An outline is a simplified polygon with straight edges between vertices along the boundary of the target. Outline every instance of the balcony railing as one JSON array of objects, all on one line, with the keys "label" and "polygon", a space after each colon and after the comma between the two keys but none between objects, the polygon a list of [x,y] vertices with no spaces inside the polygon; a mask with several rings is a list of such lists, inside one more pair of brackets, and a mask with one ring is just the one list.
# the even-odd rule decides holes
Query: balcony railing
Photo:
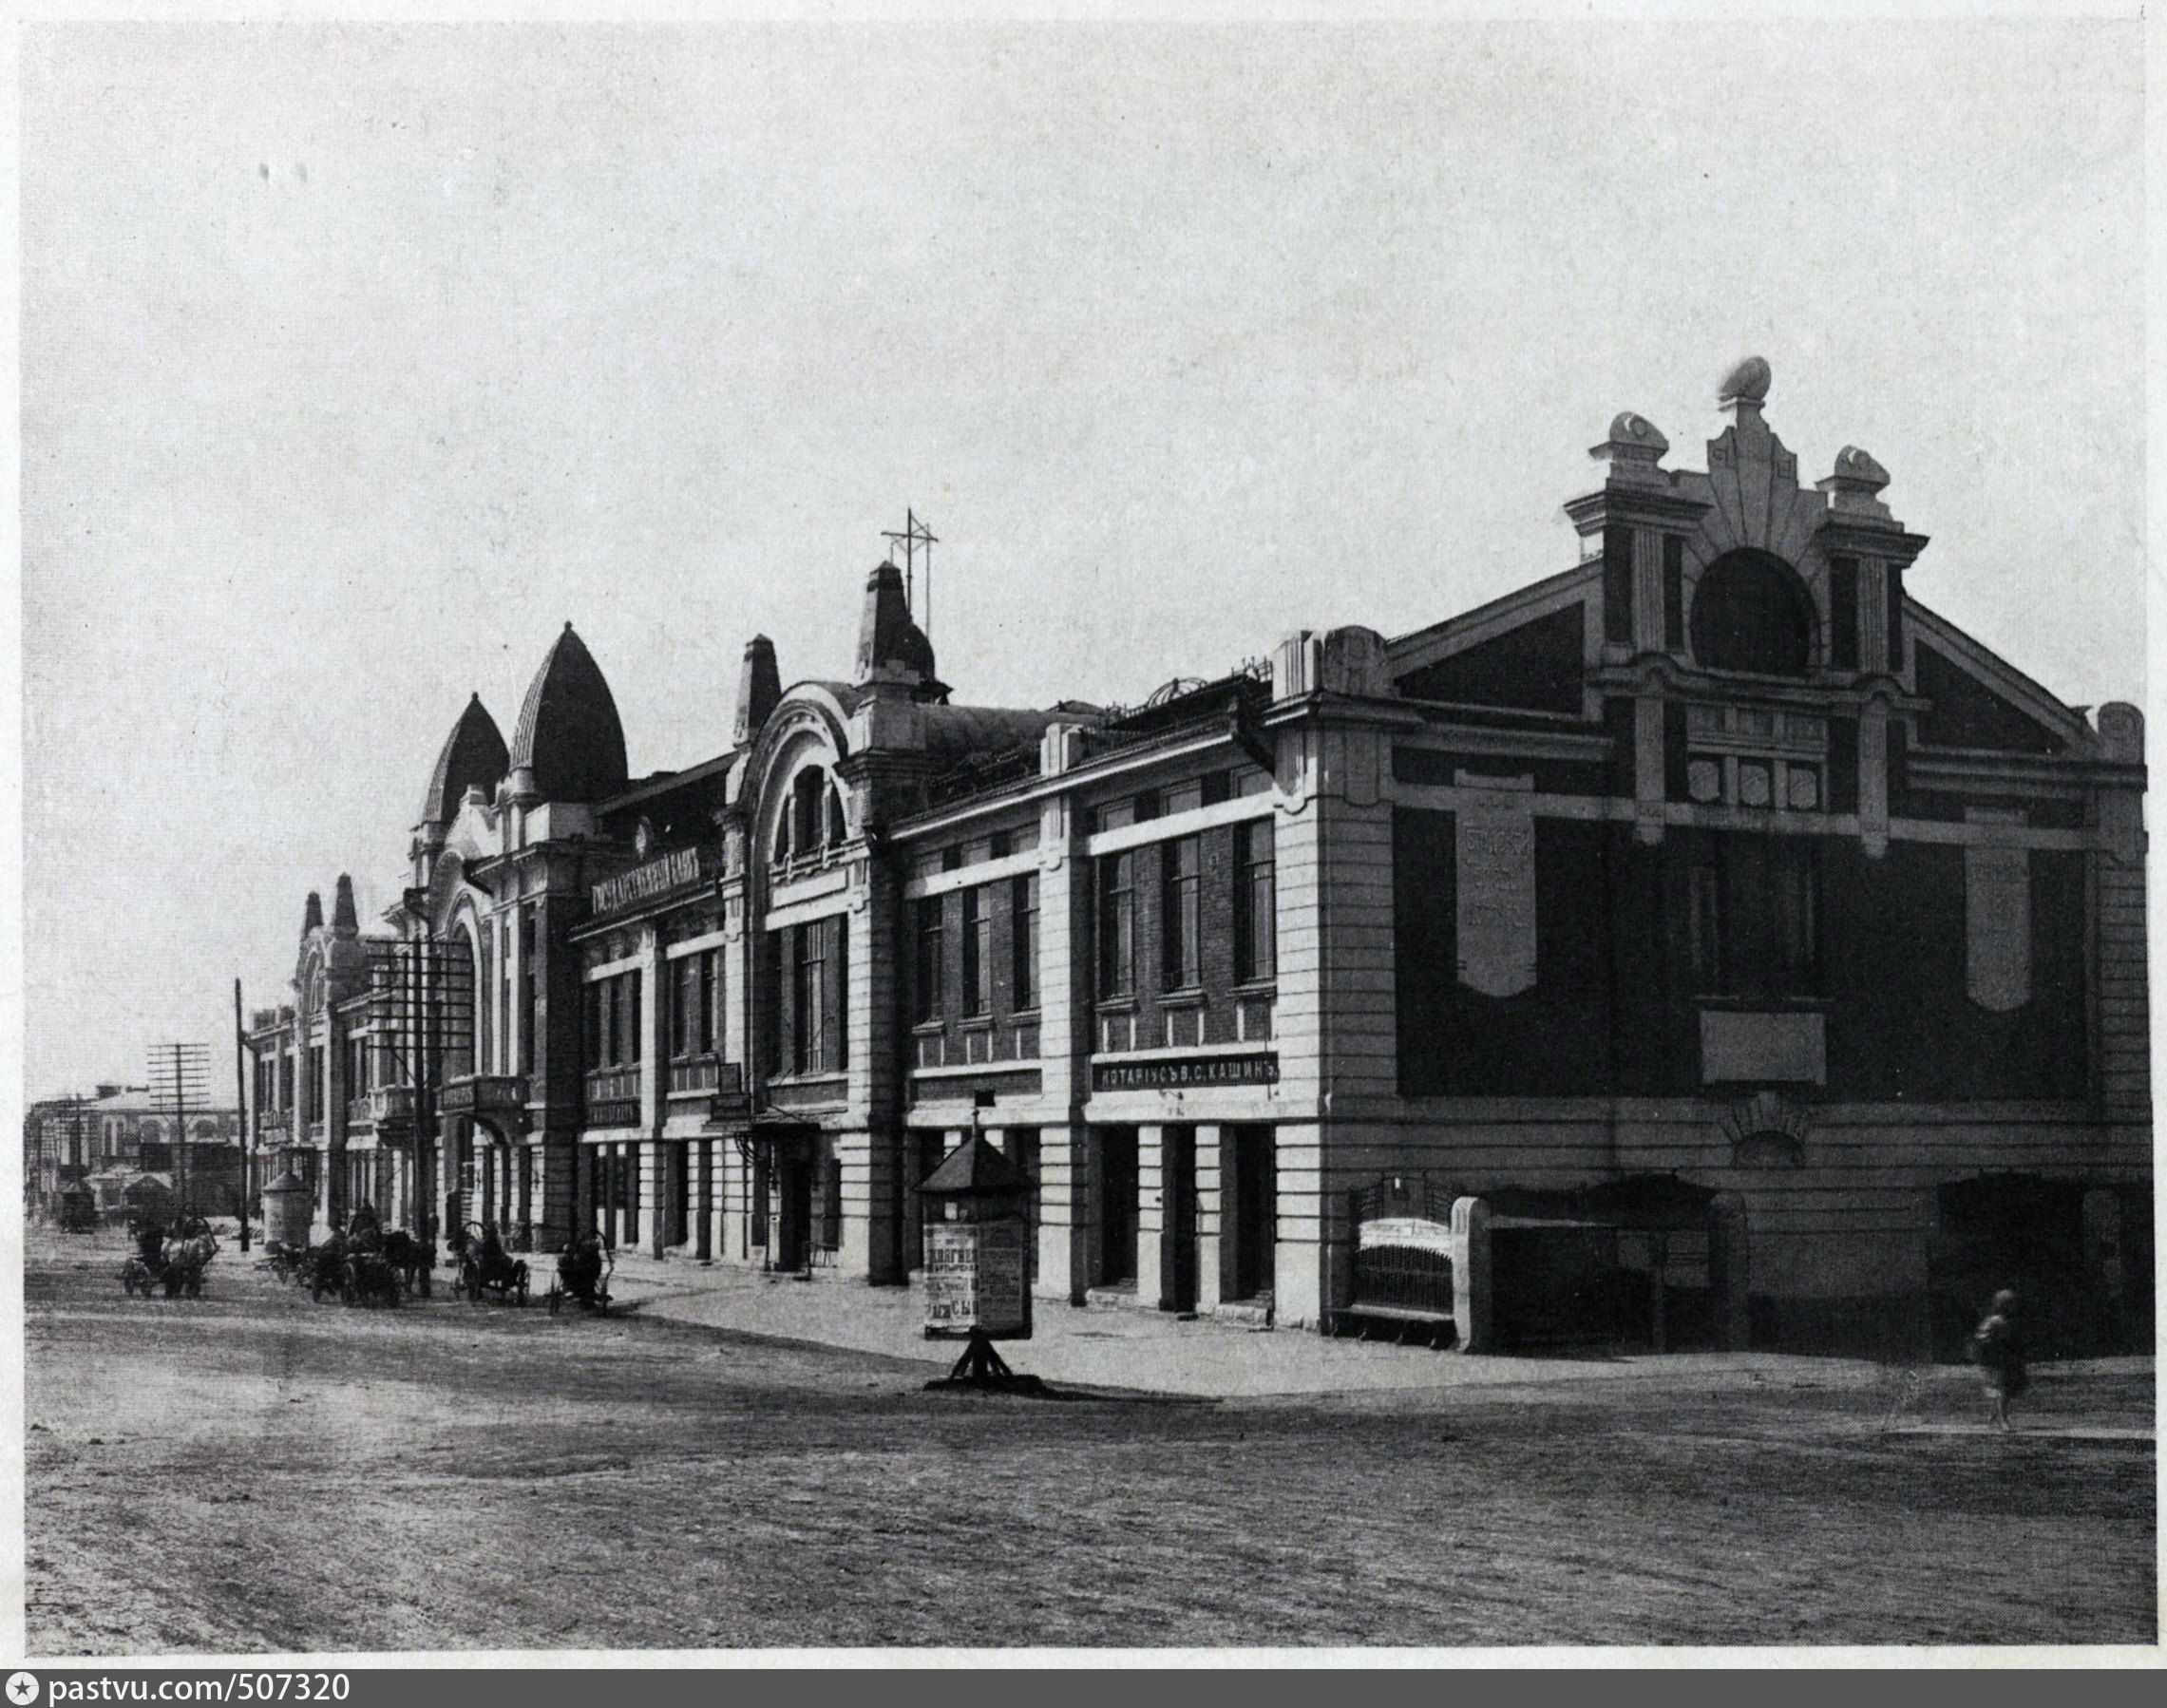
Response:
[{"label": "balcony railing", "polygon": [[440,1107],[445,1113],[487,1115],[523,1112],[528,1099],[527,1080],[522,1075],[464,1075],[447,1081],[440,1097]]},{"label": "balcony railing", "polygon": [[256,1114],[255,1127],[259,1138],[282,1138],[288,1130],[290,1124],[290,1110],[259,1110]]},{"label": "balcony railing", "polygon": [[718,1091],[736,1091],[741,1083],[738,1064],[723,1062],[715,1053],[675,1059],[670,1064],[668,1089],[671,1096],[709,1094]]},{"label": "balcony railing", "polygon": [[349,1099],[348,1117],[350,1125],[380,1126],[410,1121],[413,1110],[412,1090],[409,1086],[394,1085],[375,1088]]},{"label": "balcony railing", "polygon": [[591,1070],[585,1075],[585,1120],[588,1127],[625,1127],[637,1125],[641,1118],[642,1067],[638,1064]]}]

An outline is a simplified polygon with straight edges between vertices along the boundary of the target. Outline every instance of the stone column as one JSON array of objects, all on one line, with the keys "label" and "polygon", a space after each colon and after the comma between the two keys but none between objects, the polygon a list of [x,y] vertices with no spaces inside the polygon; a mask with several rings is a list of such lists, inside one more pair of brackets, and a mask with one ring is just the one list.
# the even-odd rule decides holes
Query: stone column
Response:
[{"label": "stone column", "polygon": [[1217,1125],[1199,1125],[1195,1129],[1194,1166],[1197,1199],[1197,1308],[1201,1314],[1216,1306],[1222,1300],[1223,1164],[1223,1128]]},{"label": "stone column", "polygon": [[1087,1261],[1087,1183],[1088,1167],[1086,1129],[1079,1125],[1042,1128],[1040,1141],[1040,1210],[1036,1297],[1081,1304],[1089,1282]]},{"label": "stone column", "polygon": [[703,1265],[713,1262],[714,1248],[713,1139],[702,1138],[694,1141],[697,1152],[694,1201],[696,1257]]},{"label": "stone column", "polygon": [[1490,1220],[1490,1207],[1479,1197],[1456,1199],[1452,1213],[1455,1333],[1457,1349],[1468,1354],[1492,1351],[1493,1338]]},{"label": "stone column", "polygon": [[1142,1125],[1137,1128],[1138,1183],[1136,1281],[1136,1302],[1155,1309],[1160,1303],[1166,1278],[1161,1236],[1165,1229],[1164,1160],[1164,1128],[1160,1125]]}]

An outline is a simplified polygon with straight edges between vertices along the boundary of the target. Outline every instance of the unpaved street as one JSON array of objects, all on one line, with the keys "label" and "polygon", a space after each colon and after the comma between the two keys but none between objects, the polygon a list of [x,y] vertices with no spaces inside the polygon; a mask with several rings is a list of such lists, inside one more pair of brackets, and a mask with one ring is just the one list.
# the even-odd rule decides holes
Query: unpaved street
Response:
[{"label": "unpaved street", "polygon": [[[32,1232],[27,1292],[29,1640],[34,1653],[865,1645],[2129,1642],[2155,1641],[2154,1467],[2150,1441],[1878,1433],[1888,1394],[1861,1380],[1674,1378],[1238,1402],[1090,1397],[1055,1402],[926,1395],[922,1365],[632,1318],[594,1320],[444,1300],[394,1312],[315,1304],[222,1252],[202,1301],[123,1299],[120,1243]],[[2028,1403],[2032,1424],[2149,1424],[2149,1375],[2045,1370]],[[1936,1372],[1910,1414],[1952,1420],[1977,1414],[1966,1372]]]}]

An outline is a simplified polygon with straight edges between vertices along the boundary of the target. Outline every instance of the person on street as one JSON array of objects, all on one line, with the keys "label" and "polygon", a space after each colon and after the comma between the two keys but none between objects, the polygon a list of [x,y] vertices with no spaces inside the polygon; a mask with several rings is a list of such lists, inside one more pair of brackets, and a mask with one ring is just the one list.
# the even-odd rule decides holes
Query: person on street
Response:
[{"label": "person on street", "polygon": [[1972,1351],[1992,1406],[1991,1417],[1995,1426],[2005,1433],[2009,1430],[2008,1404],[2029,1386],[2021,1337],[2016,1321],[2017,1294],[2005,1289],[1996,1293],[1972,1339]]}]

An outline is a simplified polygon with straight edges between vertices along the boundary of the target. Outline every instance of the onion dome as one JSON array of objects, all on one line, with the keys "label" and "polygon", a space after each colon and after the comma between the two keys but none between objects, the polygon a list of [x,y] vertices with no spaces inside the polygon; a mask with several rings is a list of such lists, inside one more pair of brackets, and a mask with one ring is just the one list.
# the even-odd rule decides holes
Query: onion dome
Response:
[{"label": "onion dome", "polygon": [[532,681],[523,705],[509,758],[515,794],[544,801],[594,802],[623,790],[628,780],[625,740],[614,697],[592,656],[568,621]]},{"label": "onion dome", "polygon": [[422,804],[418,823],[447,825],[455,818],[468,788],[479,786],[487,795],[508,770],[508,754],[497,725],[482,704],[477,692],[460,716],[439,754]]}]

